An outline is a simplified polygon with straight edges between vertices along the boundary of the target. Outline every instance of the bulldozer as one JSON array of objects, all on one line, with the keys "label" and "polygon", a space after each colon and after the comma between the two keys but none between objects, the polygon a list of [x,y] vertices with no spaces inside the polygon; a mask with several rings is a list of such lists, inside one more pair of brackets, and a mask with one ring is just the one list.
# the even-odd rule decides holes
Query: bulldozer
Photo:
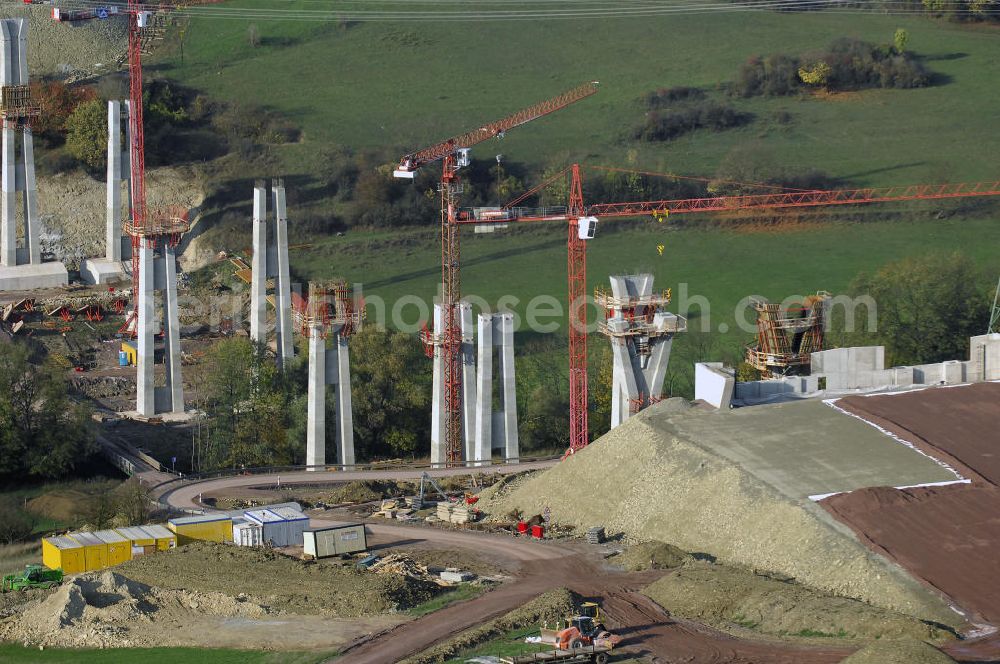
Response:
[{"label": "bulldozer", "polygon": [[614,635],[604,627],[602,613],[598,604],[593,602],[585,602],[579,608],[575,615],[568,620],[565,625],[559,625],[554,629],[545,628],[541,629],[541,642],[551,645],[560,650],[572,650],[589,646],[612,649],[621,641],[621,637]]},{"label": "bulldozer", "polygon": [[34,564],[26,566],[23,572],[16,574],[9,574],[4,576],[0,588],[3,592],[14,591],[26,591],[33,588],[50,588],[60,585],[63,580],[63,571],[59,569],[52,570],[40,565]]}]

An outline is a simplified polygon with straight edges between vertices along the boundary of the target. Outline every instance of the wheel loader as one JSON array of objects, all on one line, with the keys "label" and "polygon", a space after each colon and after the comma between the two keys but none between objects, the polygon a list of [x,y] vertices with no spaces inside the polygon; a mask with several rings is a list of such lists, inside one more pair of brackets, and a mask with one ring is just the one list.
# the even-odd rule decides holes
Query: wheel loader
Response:
[{"label": "wheel loader", "polygon": [[11,574],[3,576],[1,588],[3,592],[14,591],[26,591],[32,588],[50,588],[60,585],[63,580],[63,573],[61,569],[52,570],[40,565],[27,565],[24,571],[18,574]]},{"label": "wheel loader", "polygon": [[581,605],[576,615],[570,618],[565,625],[558,626],[554,629],[545,628],[541,629],[541,642],[551,645],[560,650],[572,650],[587,646],[593,646],[611,649],[620,642],[621,638],[608,631],[603,624],[599,604],[588,602]]}]

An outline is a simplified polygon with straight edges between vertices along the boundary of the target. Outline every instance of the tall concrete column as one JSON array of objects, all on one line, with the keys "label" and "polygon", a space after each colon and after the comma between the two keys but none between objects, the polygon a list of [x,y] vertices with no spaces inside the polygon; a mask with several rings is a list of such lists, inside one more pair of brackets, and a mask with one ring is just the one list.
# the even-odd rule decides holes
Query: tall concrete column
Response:
[{"label": "tall concrete column", "polygon": [[[444,354],[440,346],[435,346],[433,360],[431,430],[431,465],[437,467],[443,467],[447,462],[445,420],[443,411],[444,401]],[[439,335],[443,329],[444,322],[443,307],[439,304],[434,304],[434,312],[433,331]]]},{"label": "tall concrete column", "polygon": [[[30,127],[26,126],[21,129],[22,139],[22,162],[19,167],[19,179],[23,178],[24,214],[24,244],[27,255],[27,262],[33,265],[41,264],[40,239],[40,226],[37,207],[37,194],[33,150],[33,135]],[[17,85],[28,85],[29,79],[27,56],[28,24],[27,19],[22,19],[18,32]]]},{"label": "tall concrete column", "polygon": [[[17,247],[17,192],[23,193],[20,209],[23,216],[24,244],[24,262],[33,265],[41,264],[40,237],[33,152],[33,136],[30,128],[25,125],[15,127],[5,121],[3,131],[3,144],[2,209],[0,215],[0,266],[13,267],[18,264]],[[28,26],[27,19],[0,19],[0,86],[28,86],[27,48]],[[20,160],[17,159],[17,142],[21,143]]]},{"label": "tall concrete column", "polygon": [[275,205],[275,240],[277,259],[277,273],[275,283],[275,304],[277,325],[276,354],[279,368],[285,367],[294,357],[294,347],[292,327],[290,284],[290,268],[289,263],[285,187],[277,180],[272,187]]},{"label": "tall concrete column", "polygon": [[137,342],[137,400],[136,409],[139,414],[147,417],[155,415],[156,411],[154,379],[154,365],[155,349],[154,345],[155,301],[154,250],[145,241],[138,247],[139,255],[138,267],[139,271],[139,292],[133,296],[138,298]]},{"label": "tall concrete column", "polygon": [[[325,418],[326,408],[326,341],[319,326],[310,329],[309,350],[307,405],[307,433],[306,466],[322,466],[326,464],[325,446],[326,424]],[[307,470],[316,470],[314,467]]]},{"label": "tall concrete column", "polygon": [[122,179],[123,175],[122,166],[121,122],[122,114],[121,101],[111,100],[108,104],[108,133],[107,178],[106,188],[107,192],[106,217],[106,260],[120,262],[122,258]]},{"label": "tall concrete column", "polygon": [[475,432],[475,447],[474,452],[469,458],[473,465],[485,465],[492,457],[492,405],[493,326],[492,317],[488,315],[480,315],[478,319],[478,334],[477,381]]},{"label": "tall concrete column", "polygon": [[338,464],[345,467],[355,465],[355,458],[351,383],[348,340],[337,333],[334,337],[334,343],[336,350],[336,392],[337,406],[336,413],[337,417],[336,438],[338,453]]},{"label": "tall concrete column", "polygon": [[[479,330],[475,406],[475,443],[470,465],[484,465],[491,461],[493,449],[499,449],[505,459],[515,462],[519,456],[519,446],[517,426],[516,390],[513,345],[513,314],[481,314],[477,325]],[[493,410],[493,391],[494,375],[500,390],[500,408]],[[493,368],[494,348],[498,350],[497,354],[498,364],[495,373]]]},{"label": "tall concrete column", "polygon": [[15,148],[15,129],[4,125],[2,132],[2,210],[0,210],[0,252],[0,265],[7,267],[13,267],[17,265],[16,205],[16,171]]},{"label": "tall concrete column", "polygon": [[262,181],[258,181],[254,188],[253,211],[253,251],[252,262],[250,316],[250,339],[255,343],[265,343],[266,337],[267,304],[266,299],[267,265],[266,194],[266,190]]},{"label": "tall concrete column", "polygon": [[[2,133],[2,208],[0,214],[0,262],[3,266],[12,267],[17,265],[16,196],[16,134],[13,126],[4,121]],[[19,74],[18,54],[20,46],[18,37],[21,19],[0,20],[0,59],[0,86],[16,85]]]},{"label": "tall concrete column", "polygon": [[463,456],[466,463],[473,458],[476,438],[475,434],[477,430],[475,406],[476,402],[476,350],[471,303],[461,302],[457,306],[457,317],[459,321],[462,340],[461,348],[462,380],[462,421],[464,441]]},{"label": "tall concrete column", "polygon": [[177,294],[176,249],[167,243],[162,250],[162,259],[164,278],[161,290],[162,295],[164,344],[165,385],[163,392],[165,396],[160,412],[184,413],[183,385],[181,371],[181,362],[179,308]]},{"label": "tall concrete column", "polygon": [[515,379],[513,314],[507,313],[494,316],[495,325],[499,325],[500,329],[499,350],[499,363],[500,373],[498,377],[501,390],[501,402],[503,425],[504,457],[509,462],[516,462],[519,458],[519,442],[517,424],[516,386]]}]

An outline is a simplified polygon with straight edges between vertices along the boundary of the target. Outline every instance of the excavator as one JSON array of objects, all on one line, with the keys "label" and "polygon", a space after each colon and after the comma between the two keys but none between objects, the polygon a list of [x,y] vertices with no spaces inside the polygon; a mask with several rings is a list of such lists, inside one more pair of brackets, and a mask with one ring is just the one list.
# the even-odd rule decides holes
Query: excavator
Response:
[{"label": "excavator", "polygon": [[600,606],[595,602],[584,602],[579,608],[575,615],[570,618],[565,626],[561,625],[553,629],[541,628],[541,642],[551,645],[560,650],[574,650],[590,646],[611,649],[621,641],[621,637],[614,635],[604,627]]}]

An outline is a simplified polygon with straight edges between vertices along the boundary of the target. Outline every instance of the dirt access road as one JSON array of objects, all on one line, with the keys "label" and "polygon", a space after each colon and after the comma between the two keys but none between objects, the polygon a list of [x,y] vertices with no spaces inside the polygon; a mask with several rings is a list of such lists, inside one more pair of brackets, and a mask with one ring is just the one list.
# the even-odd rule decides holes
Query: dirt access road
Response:
[{"label": "dirt access road", "polygon": [[545,591],[562,586],[567,587],[587,598],[601,602],[608,617],[608,625],[625,639],[621,647],[626,652],[650,657],[654,662],[678,662],[758,664],[823,664],[839,662],[852,652],[851,648],[796,646],[770,642],[740,640],[691,622],[674,620],[661,608],[639,592],[663,572],[628,573],[605,568],[580,544],[540,543],[503,537],[409,526],[388,526],[368,524],[374,535],[390,535],[411,541],[425,537],[438,545],[486,550],[491,556],[516,562],[517,579],[475,599],[450,606],[416,620],[393,627],[342,651],[343,661],[353,664],[379,664],[398,660],[444,641],[465,630],[512,611]]},{"label": "dirt access road", "polygon": [[381,470],[338,471],[334,472],[304,471],[232,476],[211,479],[154,486],[154,496],[164,503],[183,510],[211,510],[200,503],[199,497],[203,494],[223,495],[226,490],[249,487],[260,487],[275,488],[288,485],[308,485],[328,483],[341,483],[359,480],[419,480],[424,472],[433,477],[446,477],[460,474],[513,473],[547,468],[559,462],[554,460],[524,461],[520,463],[479,467],[436,469],[424,468]]}]

